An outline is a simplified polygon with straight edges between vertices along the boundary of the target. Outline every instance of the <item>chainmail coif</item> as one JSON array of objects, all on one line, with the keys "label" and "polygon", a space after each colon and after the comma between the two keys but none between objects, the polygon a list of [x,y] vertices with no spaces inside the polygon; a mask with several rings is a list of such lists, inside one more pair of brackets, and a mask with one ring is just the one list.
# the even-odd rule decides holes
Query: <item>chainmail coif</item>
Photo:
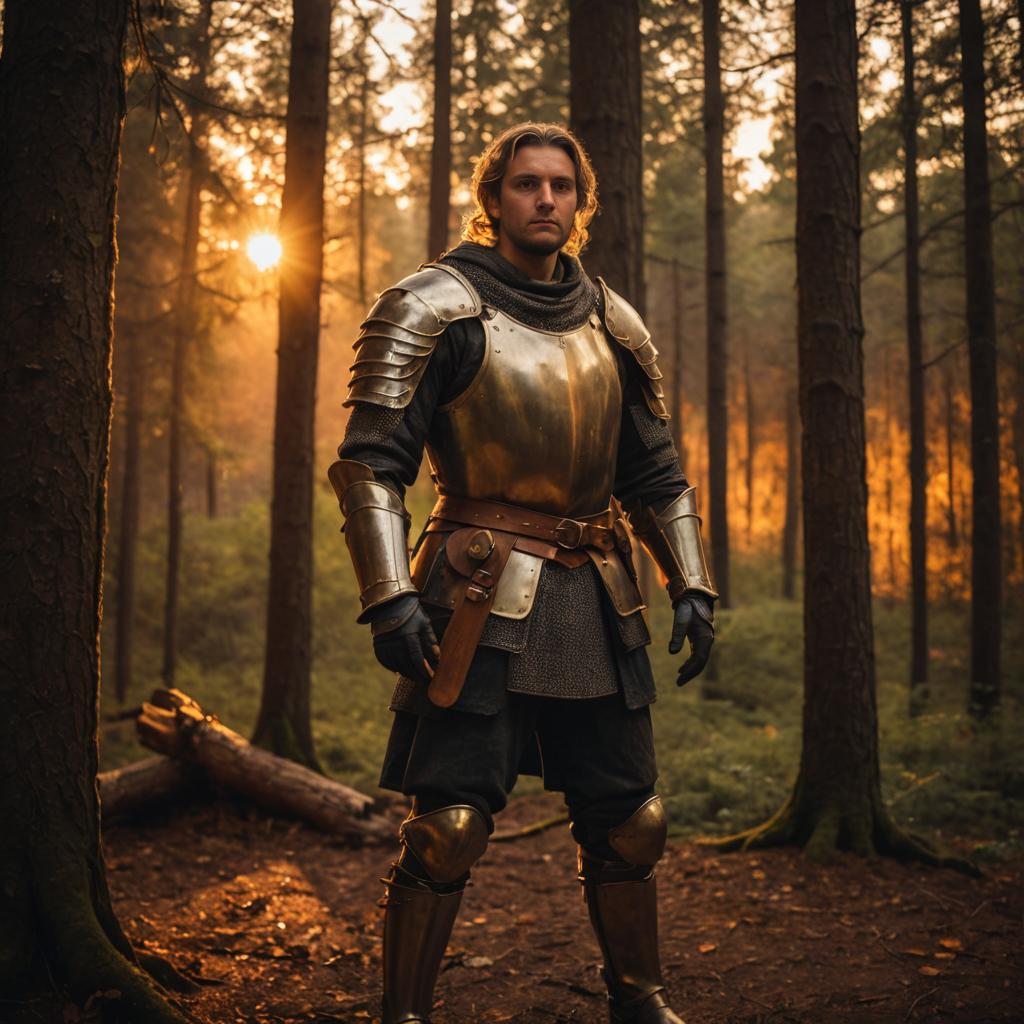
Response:
[{"label": "chainmail coif", "polygon": [[439,260],[462,273],[477,291],[484,304],[492,306],[524,324],[539,330],[557,332],[573,330],[585,322],[599,305],[599,292],[576,258],[559,253],[555,280],[548,282],[535,281],[514,266],[494,249],[471,242],[463,242]]}]

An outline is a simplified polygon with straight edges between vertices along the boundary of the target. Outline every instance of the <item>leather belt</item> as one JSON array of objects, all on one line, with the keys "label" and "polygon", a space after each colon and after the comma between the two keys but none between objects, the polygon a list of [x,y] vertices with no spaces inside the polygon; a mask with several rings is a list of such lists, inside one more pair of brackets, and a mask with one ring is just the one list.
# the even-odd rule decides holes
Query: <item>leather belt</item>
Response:
[{"label": "leather belt", "polygon": [[618,518],[610,507],[597,514],[577,519],[562,517],[499,502],[441,495],[434,509],[426,530],[443,529],[445,522],[512,533],[518,536],[544,541],[565,549],[592,547],[608,552],[617,546],[622,547],[622,539],[629,540],[623,526],[621,535],[615,527]]},{"label": "leather belt", "polygon": [[513,548],[560,561],[575,554],[569,564],[579,564],[588,557],[581,549],[591,547],[606,552],[618,548],[627,558],[631,547],[627,529],[613,508],[579,519],[562,517],[498,502],[441,495],[424,531],[450,533],[445,549],[449,565],[464,580],[442,641],[439,661],[428,689],[428,698],[438,706],[449,707],[458,699],[493,602],[498,582]]}]

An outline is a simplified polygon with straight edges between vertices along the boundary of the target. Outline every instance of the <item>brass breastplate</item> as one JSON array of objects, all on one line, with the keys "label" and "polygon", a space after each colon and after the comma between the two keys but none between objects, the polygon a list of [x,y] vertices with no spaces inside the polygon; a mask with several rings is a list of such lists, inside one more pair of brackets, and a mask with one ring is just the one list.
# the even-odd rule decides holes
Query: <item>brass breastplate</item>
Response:
[{"label": "brass breastplate", "polygon": [[486,336],[483,362],[472,384],[455,401],[438,409],[426,447],[440,493],[504,502],[555,514],[584,517],[608,507],[613,485],[621,416],[621,388],[616,360],[596,313],[582,326],[568,333],[548,333],[530,328],[497,311],[482,322]]}]

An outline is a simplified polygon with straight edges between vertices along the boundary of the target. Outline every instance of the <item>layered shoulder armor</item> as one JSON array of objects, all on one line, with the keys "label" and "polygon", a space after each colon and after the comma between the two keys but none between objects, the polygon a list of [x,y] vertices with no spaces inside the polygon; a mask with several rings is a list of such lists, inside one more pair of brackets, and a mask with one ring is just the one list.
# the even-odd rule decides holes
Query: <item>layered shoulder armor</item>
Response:
[{"label": "layered shoulder armor", "polygon": [[362,402],[398,409],[405,408],[410,402],[441,334],[453,321],[481,315],[482,305],[477,292],[457,270],[443,264],[429,264],[380,294],[363,323],[355,345],[355,355],[345,405]]},{"label": "layered shoulder armor", "polygon": [[643,372],[643,391],[646,402],[652,414],[663,420],[670,419],[664,401],[664,393],[661,381],[663,376],[657,364],[658,353],[651,340],[651,336],[638,312],[621,296],[610,288],[602,278],[597,277],[603,294],[604,324],[609,334],[623,347],[630,351]]}]

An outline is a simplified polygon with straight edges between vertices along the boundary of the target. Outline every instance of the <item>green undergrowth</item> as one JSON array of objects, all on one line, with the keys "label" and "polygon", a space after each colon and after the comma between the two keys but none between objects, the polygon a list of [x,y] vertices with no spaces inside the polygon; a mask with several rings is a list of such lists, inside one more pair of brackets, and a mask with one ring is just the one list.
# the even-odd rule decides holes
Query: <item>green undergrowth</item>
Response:
[{"label": "green undergrowth", "polygon": [[[713,669],[681,690],[673,683],[679,659],[666,654],[671,614],[666,602],[657,602],[651,616],[652,659],[660,693],[653,709],[663,792],[675,835],[726,834],[759,823],[775,811],[788,794],[799,758],[802,696],[802,616],[800,603],[777,597],[779,575],[773,559],[737,555],[733,566],[737,608],[721,613]],[[1024,639],[1018,599],[1012,598],[1004,632],[1004,699],[1001,713],[981,727],[966,715],[968,612],[963,604],[931,607],[931,697],[925,714],[908,717],[909,609],[905,603],[874,602],[883,792],[898,822],[939,842],[968,837],[981,855],[997,858],[1019,851],[1024,810],[1024,758],[1020,757],[1024,668]],[[253,505],[234,518],[188,520],[181,588],[180,656],[175,684],[237,731],[249,736],[255,721],[261,687],[269,520],[265,507]],[[372,794],[387,735],[392,677],[374,661],[367,628],[357,625],[358,600],[333,498],[327,491],[317,495],[313,721],[320,762],[332,776]],[[139,704],[160,684],[164,551],[161,532],[153,530],[140,540],[134,683],[125,705]],[[102,768],[116,767],[146,755],[136,742],[130,723],[105,721],[102,739]],[[114,582],[107,584],[103,712],[106,720],[118,710],[112,691]],[[425,496],[413,505],[421,521],[429,505]]]}]

